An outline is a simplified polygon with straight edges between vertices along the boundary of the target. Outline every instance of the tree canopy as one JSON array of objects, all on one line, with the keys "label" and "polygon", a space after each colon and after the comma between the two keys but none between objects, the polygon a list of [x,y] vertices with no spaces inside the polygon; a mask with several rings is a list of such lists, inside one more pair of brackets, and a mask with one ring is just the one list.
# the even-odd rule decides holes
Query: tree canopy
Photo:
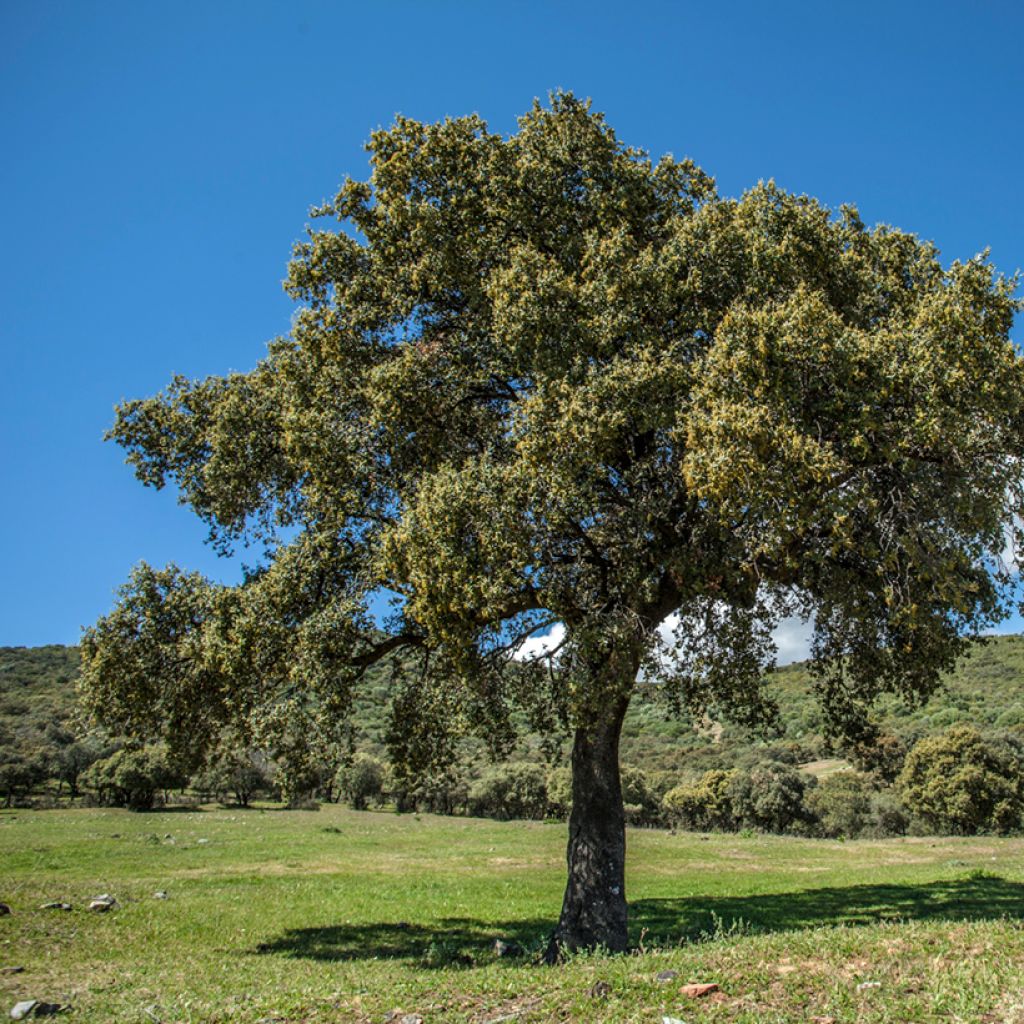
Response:
[{"label": "tree canopy", "polygon": [[[627,944],[618,728],[638,682],[655,672],[670,704],[755,721],[768,714],[759,684],[775,655],[770,633],[781,618],[798,613],[813,622],[817,687],[835,730],[854,726],[877,693],[927,694],[977,633],[1006,616],[1015,597],[1015,567],[1003,557],[1021,538],[1024,365],[1008,336],[1019,301],[985,256],[943,268],[934,246],[888,226],[866,227],[852,206],[838,212],[764,182],[737,199],[723,198],[697,165],[628,148],[589,104],[562,93],[528,111],[511,136],[496,134],[476,115],[427,125],[405,118],[371,136],[369,180],[349,180],[314,215],[340,225],[313,229],[295,250],[285,287],[300,305],[291,330],[252,372],[192,381],[177,377],[161,395],[122,404],[111,432],[144,484],[176,487],[222,548],[254,541],[266,554],[237,587],[219,586],[175,568],[137,567],[114,610],[84,635],[84,693],[94,711],[121,730],[160,737],[199,756],[228,725],[256,729],[299,708],[331,726],[342,721],[365,668],[390,655],[396,676],[390,744],[395,759],[413,773],[451,758],[458,736],[475,730],[499,752],[513,740],[511,711],[523,708],[534,725],[574,736],[568,886],[555,945]],[[523,638],[560,623],[565,639],[548,657],[516,659]],[[672,640],[658,627],[672,615]]]}]

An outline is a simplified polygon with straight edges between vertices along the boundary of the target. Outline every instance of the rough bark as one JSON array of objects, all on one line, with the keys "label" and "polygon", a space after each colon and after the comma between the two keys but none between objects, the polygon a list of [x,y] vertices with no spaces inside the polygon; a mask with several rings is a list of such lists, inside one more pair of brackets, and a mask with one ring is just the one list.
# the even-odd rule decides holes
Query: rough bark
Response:
[{"label": "rough bark", "polygon": [[624,951],[628,944],[624,871],[625,857],[625,823],[619,765],[619,736],[628,701],[628,695],[614,699],[589,726],[578,728],[575,733],[572,756],[572,802],[567,853],[568,877],[560,919],[550,941],[546,957],[548,962],[555,962],[564,950],[587,949],[602,946],[614,951]]}]

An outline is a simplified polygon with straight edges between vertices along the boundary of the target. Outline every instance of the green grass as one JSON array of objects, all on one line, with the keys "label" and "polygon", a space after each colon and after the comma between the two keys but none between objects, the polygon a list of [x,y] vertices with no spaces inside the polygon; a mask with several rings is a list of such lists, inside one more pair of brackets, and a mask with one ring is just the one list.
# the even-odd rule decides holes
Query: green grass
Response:
[{"label": "green grass", "polygon": [[[0,1013],[26,997],[74,1004],[74,1021],[278,1021],[381,1021],[390,1009],[421,1014],[425,1021],[655,1021],[667,1014],[688,1021],[925,1021],[1024,1021],[1024,840],[913,839],[840,843],[776,837],[702,836],[630,831],[628,887],[636,955],[579,957],[557,969],[495,958],[490,947],[498,936],[539,949],[560,905],[565,826],[351,812],[334,806],[316,812],[208,810],[142,814],[103,810],[0,812],[0,898],[14,913],[0,919],[0,966],[24,966],[24,973],[0,975]],[[722,994],[695,1003],[678,992],[687,981],[716,981]],[[106,916],[84,910],[89,896],[114,893],[122,906]],[[71,914],[37,909],[51,898],[74,903]],[[611,987],[604,999],[588,994],[598,979]],[[668,968],[680,977],[663,985],[655,976]]]}]

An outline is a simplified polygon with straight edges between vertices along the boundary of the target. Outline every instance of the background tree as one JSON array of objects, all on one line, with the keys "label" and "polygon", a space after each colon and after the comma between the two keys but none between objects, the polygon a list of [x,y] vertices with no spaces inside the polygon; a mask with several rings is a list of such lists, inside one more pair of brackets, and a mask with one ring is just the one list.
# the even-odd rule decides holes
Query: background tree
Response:
[{"label": "background tree", "polygon": [[546,771],[542,765],[517,762],[493,767],[472,783],[467,794],[467,806],[469,815],[495,818],[501,820],[518,819],[542,819],[547,812],[549,802],[546,783]]},{"label": "background tree", "polygon": [[94,761],[81,775],[82,784],[94,792],[98,801],[138,811],[152,810],[158,794],[163,791],[165,804],[169,789],[184,787],[188,781],[162,747],[152,746],[143,748],[122,748],[103,759]]},{"label": "background tree", "polygon": [[1024,745],[1017,737],[985,737],[972,726],[956,726],[944,734],[923,739],[910,751],[898,783],[906,806],[928,829],[970,835],[982,830],[1005,832],[1019,829],[1024,808]]},{"label": "background tree", "polygon": [[[144,484],[174,484],[224,548],[241,538],[266,544],[266,560],[237,587],[220,587],[176,569],[137,568],[115,609],[83,638],[85,699],[110,724],[200,750],[230,721],[258,715],[291,693],[314,694],[321,716],[344,716],[366,666],[398,652],[389,744],[394,760],[411,774],[451,760],[459,734],[478,732],[497,753],[509,747],[515,706],[536,726],[572,736],[568,885],[551,947],[626,946],[625,839],[617,743],[638,676],[657,669],[672,706],[755,723],[770,714],[759,685],[774,656],[771,629],[786,614],[813,617],[816,682],[833,732],[857,722],[876,693],[927,694],[976,632],[1007,612],[1011,572],[996,563],[1022,502],[1022,364],[1009,340],[1015,290],[982,257],[944,270],[932,246],[886,226],[867,229],[850,206],[835,216],[815,201],[762,183],[736,201],[717,196],[713,180],[690,161],[659,160],[624,145],[590,105],[563,94],[527,113],[507,138],[474,116],[425,125],[405,118],[371,136],[369,181],[349,181],[314,214],[339,220],[340,230],[316,229],[296,248],[286,287],[301,304],[292,330],[251,373],[173,382],[162,395],[121,405],[112,432]],[[566,632],[553,656],[512,664],[521,640],[559,622]],[[678,612],[675,643],[663,642],[658,627]],[[390,614],[377,614],[381,595],[391,595]]]},{"label": "background tree", "polygon": [[383,796],[384,778],[384,766],[377,758],[365,753],[357,753],[351,762],[342,769],[340,783],[342,794],[353,809],[365,810],[371,801],[379,805]]},{"label": "background tree", "polygon": [[813,777],[785,764],[769,762],[747,771],[732,772],[728,788],[729,803],[733,817],[739,826],[780,833],[809,827],[813,818],[805,806],[805,794],[817,784]]},{"label": "background tree", "polygon": [[737,823],[732,800],[732,789],[734,781],[740,773],[736,770],[711,769],[703,773],[698,779],[670,789],[663,798],[663,804],[666,815],[673,824],[684,829],[705,831],[734,829]]},{"label": "background tree", "polygon": [[192,779],[193,787],[204,796],[214,795],[223,801],[230,795],[239,806],[248,807],[251,799],[258,792],[270,789],[272,784],[271,775],[266,757],[260,752],[249,748],[236,737],[228,736],[221,741],[221,747],[206,768]]}]

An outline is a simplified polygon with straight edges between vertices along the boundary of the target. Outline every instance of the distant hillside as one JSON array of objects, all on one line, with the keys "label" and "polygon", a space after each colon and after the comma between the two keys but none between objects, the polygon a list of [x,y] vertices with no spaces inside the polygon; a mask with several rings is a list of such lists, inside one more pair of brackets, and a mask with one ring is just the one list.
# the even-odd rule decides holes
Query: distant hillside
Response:
[{"label": "distant hillside", "polygon": [[[774,673],[771,686],[781,707],[782,735],[771,740],[758,739],[729,723],[698,729],[687,719],[667,719],[655,700],[636,699],[625,724],[622,744],[623,760],[641,767],[676,772],[747,763],[764,758],[785,745],[799,744],[802,761],[822,755],[821,719],[805,665],[791,665]],[[947,681],[944,689],[923,707],[910,709],[892,698],[879,703],[876,715],[883,729],[912,740],[941,731],[958,722],[970,722],[984,729],[1024,731],[1024,636],[995,637],[977,648]],[[0,744],[27,729],[41,737],[51,730],[71,730],[75,707],[74,686],[78,673],[79,655],[77,647],[50,646],[35,648],[0,648]],[[382,746],[388,698],[386,673],[373,675],[355,713],[358,746],[379,752]],[[516,757],[539,760],[536,739],[527,737]]]},{"label": "distant hillside", "polygon": [[[724,722],[714,739],[706,731],[695,731],[689,722],[665,722],[655,705],[636,701],[624,728],[623,759],[654,768],[671,770],[722,767],[762,759],[774,745],[798,744],[806,749],[805,761],[823,753],[821,712],[811,688],[811,679],[804,662],[781,668],[774,673],[769,688],[779,703],[782,735],[773,740],[758,740],[743,729]],[[873,716],[884,732],[896,734],[912,742],[924,736],[938,733],[957,723],[971,722],[983,730],[1024,731],[1024,636],[994,637],[977,646],[926,705],[914,708],[891,696],[878,701]]]},{"label": "distant hillside", "polygon": [[72,732],[75,703],[74,684],[79,672],[79,653],[77,647],[51,645],[36,648],[0,647],[0,747],[10,743],[15,732],[30,745],[54,739],[54,732]]}]

